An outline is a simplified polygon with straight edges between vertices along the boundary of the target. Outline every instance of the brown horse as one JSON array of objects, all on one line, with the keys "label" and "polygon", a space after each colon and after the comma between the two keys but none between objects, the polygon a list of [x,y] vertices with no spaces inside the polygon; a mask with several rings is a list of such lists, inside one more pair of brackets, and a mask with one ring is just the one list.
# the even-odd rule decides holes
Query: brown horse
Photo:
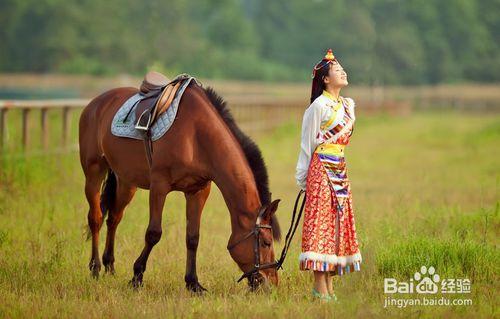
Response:
[{"label": "brown horse", "polygon": [[[175,121],[166,134],[153,143],[152,165],[149,167],[142,141],[111,135],[111,122],[119,107],[138,90],[134,88],[116,88],[102,94],[91,101],[82,112],[79,125],[80,160],[86,178],[85,193],[89,204],[88,223],[92,239],[92,254],[89,267],[93,276],[98,279],[101,266],[98,250],[99,231],[107,213],[107,237],[102,259],[106,272],[114,273],[114,241],[116,230],[125,208],[132,199],[137,188],[149,189],[149,223],[145,236],[145,247],[133,266],[134,274],[131,284],[135,287],[141,286],[149,254],[162,235],[161,219],[165,198],[172,191],[181,191],[185,193],[187,222],[186,233],[187,261],[185,277],[186,287],[193,292],[202,292],[206,289],[199,284],[196,269],[196,256],[199,239],[201,214],[209,193],[212,181],[219,187],[229,210],[232,230],[228,245],[231,256],[243,272],[253,274],[247,277],[252,288],[264,282],[278,283],[277,270],[273,267],[255,270],[255,263],[270,263],[274,261],[273,239],[280,241],[280,228],[275,215],[279,200],[271,202],[267,171],[260,151],[254,142],[237,127],[222,98],[210,88],[206,89],[191,81],[182,97]],[[107,172],[107,177],[100,193]]]}]

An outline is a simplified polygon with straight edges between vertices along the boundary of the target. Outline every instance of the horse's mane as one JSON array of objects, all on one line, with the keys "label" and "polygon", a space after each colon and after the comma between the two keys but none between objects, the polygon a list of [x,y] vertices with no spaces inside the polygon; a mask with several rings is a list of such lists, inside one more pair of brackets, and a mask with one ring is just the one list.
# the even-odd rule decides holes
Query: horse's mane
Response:
[{"label": "horse's mane", "polygon": [[[271,203],[271,194],[269,191],[269,186],[267,170],[265,163],[260,150],[255,142],[238,127],[228,107],[226,102],[221,96],[217,94],[213,88],[209,87],[204,89],[205,93],[227,126],[234,135],[241,146],[250,167],[253,173],[261,202],[263,205]],[[281,230],[276,216],[273,213],[271,221],[271,225],[273,230],[273,235],[275,240],[280,240],[281,236]]]}]

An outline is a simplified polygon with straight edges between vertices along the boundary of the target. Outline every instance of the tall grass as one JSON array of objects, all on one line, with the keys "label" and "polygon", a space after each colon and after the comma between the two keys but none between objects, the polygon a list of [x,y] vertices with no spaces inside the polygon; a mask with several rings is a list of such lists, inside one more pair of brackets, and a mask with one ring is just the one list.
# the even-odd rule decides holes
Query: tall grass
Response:
[{"label": "tall grass", "polygon": [[[214,187],[203,214],[198,259],[198,273],[201,284],[210,290],[204,297],[191,297],[184,288],[185,248],[185,202],[181,193],[172,193],[167,199],[164,211],[162,239],[152,252],[145,275],[145,286],[136,293],[126,285],[132,274],[132,265],[142,249],[148,217],[147,191],[139,191],[127,210],[117,232],[115,276],[104,275],[97,281],[91,279],[87,267],[90,256],[90,242],[85,241],[87,205],[83,192],[83,178],[77,153],[26,157],[2,156],[0,167],[0,317],[110,317],[114,318],[151,317],[221,317],[225,318],[328,317],[497,317],[498,266],[499,204],[498,200],[500,120],[498,115],[483,116],[450,112],[444,113],[434,112],[405,117],[376,116],[358,119],[356,128],[347,151],[348,173],[352,183],[356,222],[363,260],[360,272],[335,279],[334,285],[341,303],[337,305],[315,303],[310,298],[312,274],[298,271],[301,233],[299,229],[280,277],[281,284],[269,294],[247,292],[245,285],[234,281],[241,274],[225,249],[230,233],[229,215],[219,191]],[[472,306],[383,308],[383,281],[385,276],[406,280],[423,265],[434,266],[442,278],[469,278],[472,282]],[[256,137],[268,166],[273,197],[283,199],[277,212],[282,226],[287,228],[297,188],[293,177],[299,148],[300,117],[270,133]],[[103,226],[101,241],[101,255],[105,231]],[[274,247],[280,252],[281,243]]]}]

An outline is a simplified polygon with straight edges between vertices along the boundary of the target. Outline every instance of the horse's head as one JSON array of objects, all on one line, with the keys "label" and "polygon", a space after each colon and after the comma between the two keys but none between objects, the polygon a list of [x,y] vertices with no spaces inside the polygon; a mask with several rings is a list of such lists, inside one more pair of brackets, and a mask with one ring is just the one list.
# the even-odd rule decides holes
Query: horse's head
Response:
[{"label": "horse's head", "polygon": [[273,240],[279,238],[277,221],[273,221],[273,216],[277,209],[280,199],[264,205],[259,209],[259,214],[254,227],[251,232],[240,234],[233,242],[228,244],[228,248],[233,259],[244,273],[242,279],[246,277],[251,288],[255,289],[263,283],[267,286],[268,282],[278,285],[278,276],[276,268]]}]

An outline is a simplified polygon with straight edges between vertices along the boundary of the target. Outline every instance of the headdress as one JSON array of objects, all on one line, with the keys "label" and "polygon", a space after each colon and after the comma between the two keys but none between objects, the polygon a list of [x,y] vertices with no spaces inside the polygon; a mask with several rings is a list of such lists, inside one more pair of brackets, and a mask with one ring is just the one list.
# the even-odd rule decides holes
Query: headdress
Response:
[{"label": "headdress", "polygon": [[312,74],[312,78],[314,78],[317,70],[321,69],[322,68],[331,63],[333,64],[338,62],[332,51],[332,49],[328,49],[326,54],[322,60],[317,63],[314,67]]}]

